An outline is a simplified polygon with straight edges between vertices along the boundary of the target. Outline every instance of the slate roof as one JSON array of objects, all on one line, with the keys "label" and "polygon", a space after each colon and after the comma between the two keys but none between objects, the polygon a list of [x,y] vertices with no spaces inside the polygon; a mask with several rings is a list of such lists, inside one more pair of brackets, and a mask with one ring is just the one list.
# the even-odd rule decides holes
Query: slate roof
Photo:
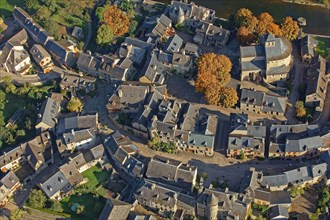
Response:
[{"label": "slate roof", "polygon": [[288,191],[273,191],[271,192],[270,203],[272,205],[284,205],[291,204],[291,199],[290,192]]},{"label": "slate roof", "polygon": [[241,46],[240,49],[240,54],[241,58],[258,57],[264,57],[265,55],[264,46],[262,45],[259,45],[255,46]]},{"label": "slate roof", "polygon": [[76,166],[75,166],[73,161],[69,161],[69,162],[64,164],[59,167],[59,169],[68,180],[69,183],[73,186],[80,184],[83,180],[83,176],[81,174],[78,170]]},{"label": "slate roof", "polygon": [[268,187],[283,186],[288,184],[289,182],[287,178],[287,175],[283,174],[279,174],[277,175],[267,176],[263,176],[262,180],[261,180],[260,184],[265,187],[268,186]]},{"label": "slate roof", "polygon": [[191,133],[188,138],[188,144],[196,146],[206,147],[208,148],[212,148],[212,150],[214,146],[215,136],[212,135],[208,135],[196,133]]},{"label": "slate roof", "polygon": [[301,124],[294,124],[292,125],[271,125],[270,129],[271,141],[277,143],[285,143],[287,137],[293,134],[293,135],[297,136],[301,138],[311,136],[315,136],[319,133],[319,129],[317,124],[313,125]]},{"label": "slate roof", "polygon": [[1,202],[11,193],[12,193],[13,188],[18,182],[19,184],[19,179],[15,174],[13,171],[8,171],[5,173],[0,173],[0,202]]},{"label": "slate roof", "polygon": [[115,199],[109,199],[106,203],[101,214],[98,219],[101,220],[126,220],[129,214],[132,207],[132,205],[128,203]]},{"label": "slate roof", "polygon": [[289,212],[288,207],[281,205],[275,205],[277,206],[270,207],[269,210],[269,216],[270,220],[277,219],[288,219],[289,217]]},{"label": "slate roof", "polygon": [[86,89],[90,88],[91,90],[94,86],[95,81],[96,83],[96,79],[92,77],[86,76],[81,76],[77,74],[68,73],[62,75],[62,79],[60,83],[60,86],[66,88],[73,88],[82,89]]},{"label": "slate roof", "polygon": [[19,159],[24,155],[26,148],[26,144],[22,144],[14,148],[7,152],[3,152],[3,153],[0,157],[0,167],[2,167],[14,161]]},{"label": "slate roof", "polygon": [[263,92],[259,91],[252,90],[246,89],[242,89],[241,98],[240,97],[240,102],[246,104],[255,105],[259,107],[261,107],[261,111],[266,112],[273,112],[284,113],[286,109],[286,104],[287,98],[268,95]]},{"label": "slate roof", "polygon": [[158,61],[156,53],[152,53],[150,57],[147,60],[141,72],[141,77],[146,77],[152,83],[163,84],[165,77],[164,75],[165,69],[164,65],[160,62]]},{"label": "slate roof", "polygon": [[191,43],[187,42],[185,45],[184,50],[186,55],[187,54],[193,54],[198,55],[200,53],[200,49],[198,45]]},{"label": "slate roof", "polygon": [[304,55],[308,54],[312,56],[313,57],[315,56],[314,49],[317,45],[317,41],[315,39],[314,40],[312,36],[307,34],[307,35],[302,38],[300,44],[301,48],[301,52],[303,56]]},{"label": "slate roof", "polygon": [[239,191],[240,193],[244,193],[249,189],[253,190],[254,191],[258,186],[258,179],[259,173],[254,170],[248,170],[244,172],[244,175],[240,184]]},{"label": "slate roof", "polygon": [[311,137],[299,138],[290,136],[286,138],[285,152],[302,152],[306,151],[323,147],[323,143],[320,137],[321,136],[315,136]]},{"label": "slate roof", "polygon": [[183,43],[183,39],[176,34],[172,37],[170,37],[164,47],[167,52],[172,53],[179,52],[181,48]]},{"label": "slate roof", "polygon": [[266,42],[273,41],[275,42],[275,46],[271,47],[264,47],[266,60],[269,61],[282,59],[289,56],[290,53],[291,55],[292,50],[292,46],[290,42],[286,39],[282,37],[277,37],[277,38],[272,34],[266,34],[262,36],[261,37],[261,42]]},{"label": "slate roof", "polygon": [[61,100],[57,100],[52,98],[53,97],[48,97],[43,103],[40,109],[36,123],[37,126],[39,123],[43,123],[47,125],[51,128],[55,127],[55,126],[57,122],[57,118],[60,111],[61,105],[60,107]]},{"label": "slate roof", "polygon": [[40,183],[40,187],[46,194],[49,198],[51,197],[59,191],[63,191],[66,192],[70,190],[71,190],[72,186],[70,184],[68,180],[61,171],[57,171],[57,172],[44,182]]},{"label": "slate roof", "polygon": [[51,57],[51,56],[42,46],[38,44],[34,44],[31,49],[30,52],[31,53],[33,58],[38,65],[43,59],[47,57]]},{"label": "slate roof", "polygon": [[188,65],[188,67],[192,64],[192,60],[190,56],[180,53],[173,53],[172,62],[173,65],[185,66],[187,67]]},{"label": "slate roof", "polygon": [[90,128],[97,128],[98,122],[98,114],[96,113],[94,114],[84,115],[80,115],[69,117],[64,118],[60,119],[59,124],[57,128],[57,134],[61,134],[67,131],[71,131],[72,129],[76,130]]},{"label": "slate roof", "polygon": [[268,202],[270,202],[271,197],[271,193],[269,189],[265,189],[261,188],[259,189],[255,189],[254,194],[254,199],[260,200]]}]

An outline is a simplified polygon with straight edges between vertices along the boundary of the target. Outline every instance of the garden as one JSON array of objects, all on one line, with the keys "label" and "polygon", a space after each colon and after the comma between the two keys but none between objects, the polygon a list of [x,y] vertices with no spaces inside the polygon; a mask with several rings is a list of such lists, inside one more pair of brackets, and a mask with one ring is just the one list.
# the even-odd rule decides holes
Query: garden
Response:
[{"label": "garden", "polygon": [[330,38],[326,38],[316,37],[316,39],[318,42],[318,44],[316,48],[316,52],[322,56],[326,59],[330,59]]}]

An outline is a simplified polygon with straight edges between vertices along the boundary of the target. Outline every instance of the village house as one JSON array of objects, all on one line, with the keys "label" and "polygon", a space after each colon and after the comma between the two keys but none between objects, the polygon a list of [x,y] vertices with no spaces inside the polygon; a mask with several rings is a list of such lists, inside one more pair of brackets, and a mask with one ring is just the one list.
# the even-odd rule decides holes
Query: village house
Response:
[{"label": "village house", "polygon": [[46,194],[48,198],[52,200],[59,201],[67,195],[72,192],[72,186],[69,182],[68,180],[60,170],[56,170],[49,178],[44,178],[45,180],[40,183],[39,186],[42,191]]},{"label": "village house", "polygon": [[150,159],[146,173],[146,177],[153,180],[160,181],[164,182],[168,184],[173,184],[186,190],[192,192],[194,187],[196,183],[197,173],[197,168],[188,164],[183,164],[182,162],[164,157],[156,156]]},{"label": "village house", "polygon": [[74,162],[72,161],[68,161],[70,162],[65,163],[59,167],[58,168],[67,179],[70,185],[74,186],[78,186],[85,182],[83,177],[82,175],[74,164]]},{"label": "village house", "polygon": [[196,209],[197,211],[196,216],[201,217],[208,219],[246,219],[247,214],[251,208],[251,204],[249,200],[245,195],[225,190],[206,188],[202,193],[196,200]]},{"label": "village house", "polygon": [[63,98],[64,97],[60,94],[56,93],[51,93],[50,97],[47,98],[42,104],[39,111],[38,116],[36,123],[35,128],[43,131],[47,130],[51,129],[50,130],[54,129],[57,124],[58,120],[59,119],[57,119],[61,109],[61,102]]},{"label": "village house", "polygon": [[5,150],[3,153],[0,157],[0,165],[1,171],[5,173],[6,172],[9,170],[14,170],[20,167],[22,163],[25,163],[26,161],[25,152],[26,148],[26,144],[22,144],[14,148],[7,152]]},{"label": "village house", "polygon": [[269,219],[272,220],[278,220],[285,219],[289,219],[289,209],[286,207],[281,205],[277,205],[272,207],[268,210],[269,215]]},{"label": "village house", "polygon": [[312,61],[316,54],[315,51],[316,45],[317,47],[317,42],[312,36],[307,34],[307,35],[302,38],[300,42],[301,54],[302,63],[310,65]]},{"label": "village house", "polygon": [[254,125],[250,123],[249,124],[248,115],[244,114],[240,114],[230,113],[230,130],[229,134],[228,143],[227,157],[236,157],[242,154],[248,158],[264,157],[265,149],[266,126],[260,125]]},{"label": "village house", "polygon": [[128,203],[115,199],[108,199],[103,209],[101,214],[98,219],[101,220],[126,220],[128,217],[132,208],[132,205]]},{"label": "village house", "polygon": [[110,112],[114,112],[119,111],[125,113],[136,113],[142,108],[149,93],[150,89],[148,86],[136,85],[129,85],[121,84],[117,89],[115,93],[109,98],[109,102],[107,106],[107,108]]},{"label": "village house", "polygon": [[321,113],[323,109],[324,103],[326,96],[328,84],[326,61],[323,57],[319,56],[318,56],[314,62],[312,63],[307,71],[307,81],[306,79],[307,85],[306,94],[305,105],[310,107],[314,107],[316,111],[317,112]]},{"label": "village house", "polygon": [[247,80],[260,82],[264,80],[267,83],[274,83],[286,80],[288,73],[290,69],[290,64],[292,60],[291,56],[292,48],[291,43],[287,39],[280,37],[276,37],[272,34],[266,34],[260,37],[260,45],[244,46],[240,46],[240,61],[241,77],[241,81]]},{"label": "village house", "polygon": [[287,98],[286,97],[282,97],[271,95],[266,94],[263,92],[254,90],[246,89],[242,89],[241,91],[240,102],[240,107],[241,111],[248,112],[254,112],[259,114],[261,113],[279,116],[284,116],[286,109]]},{"label": "village house", "polygon": [[14,73],[19,75],[23,75],[28,73],[28,72],[32,66],[30,57],[28,53],[25,49],[23,45],[27,42],[28,38],[27,32],[23,29],[16,34],[11,38],[4,44],[3,48],[0,49],[0,69],[2,69],[8,72]]},{"label": "village house", "polygon": [[70,67],[74,65],[76,61],[76,56],[78,51],[75,45],[71,42],[67,40],[63,40],[59,42],[56,42],[53,37],[49,35],[49,33],[38,24],[21,8],[15,6],[13,14],[16,22],[28,32],[31,37],[35,42],[44,46],[53,57],[57,61],[61,64]]},{"label": "village house", "polygon": [[151,17],[146,17],[144,22],[146,29],[145,33],[144,34],[145,41],[151,43],[156,43],[160,38],[160,42],[161,41],[165,40],[171,36],[172,36],[176,33],[172,27],[172,22],[170,18],[169,18],[164,14],[160,15],[162,16],[155,18],[156,17],[149,18]]},{"label": "village house", "polygon": [[139,82],[143,83],[160,85],[164,83],[165,81],[166,70],[164,65],[158,60],[156,51],[153,51],[147,59],[143,68],[141,71],[141,76],[140,74]]},{"label": "village house", "polygon": [[6,205],[15,192],[16,191],[18,190],[21,185],[19,179],[15,174],[13,171],[8,171],[4,173],[0,173],[0,207],[2,207]]},{"label": "village house", "polygon": [[313,185],[317,183],[326,178],[327,168],[327,163],[319,163],[321,164],[309,165],[305,166],[295,169],[287,171],[281,174],[267,176],[263,176],[260,182],[261,186],[272,191],[283,191],[289,187],[294,186],[304,187]]},{"label": "village house", "polygon": [[58,150],[62,157],[69,155],[74,151],[77,150],[88,149],[96,144],[97,142],[96,132],[95,129],[91,128],[92,129],[85,129],[76,131],[72,130],[71,132],[63,133],[61,137],[56,140]]},{"label": "village house", "polygon": [[133,144],[129,138],[116,131],[109,137],[104,141],[105,149],[111,156],[114,161],[118,166],[120,168],[126,173],[131,176],[135,178],[142,178],[145,172],[146,166],[145,161],[143,161],[138,153],[138,148]]},{"label": "village house", "polygon": [[280,157],[300,159],[308,157],[314,157],[318,155],[323,151],[326,150],[323,146],[322,140],[318,134],[318,125],[294,124],[296,125],[272,125],[270,128],[270,137],[269,158],[273,158]]},{"label": "village house", "polygon": [[73,73],[69,72],[61,75],[62,80],[61,78],[60,86],[62,90],[67,90],[71,91],[74,90],[78,91],[81,90],[87,92],[85,93],[90,93],[90,92],[95,90],[95,85],[96,79],[92,77],[80,75]]},{"label": "village house", "polygon": [[62,118],[60,119],[56,129],[56,134],[58,137],[64,133],[68,132],[72,132],[72,130],[76,131],[91,128],[97,130],[99,125],[98,120],[98,113],[92,113],[94,114],[78,115]]},{"label": "village house", "polygon": [[40,66],[44,73],[47,73],[51,71],[54,66],[54,64],[51,58],[51,56],[42,46],[38,44],[34,44],[30,50],[30,55],[31,53],[32,57],[37,64],[39,66]]},{"label": "village house", "polygon": [[290,208],[291,204],[291,200],[290,193],[289,191],[270,191],[269,189],[265,188],[259,188],[254,190],[254,198],[253,202],[256,204],[264,206],[267,206],[271,207],[279,205],[286,206],[284,207]]},{"label": "village house", "polygon": [[96,56],[86,53],[81,53],[78,58],[77,63],[78,69],[82,72],[97,78],[104,80],[108,82],[113,81],[123,81],[132,80],[135,75],[136,71],[133,66],[133,62],[128,58],[121,58],[115,55],[111,56],[108,55]]}]

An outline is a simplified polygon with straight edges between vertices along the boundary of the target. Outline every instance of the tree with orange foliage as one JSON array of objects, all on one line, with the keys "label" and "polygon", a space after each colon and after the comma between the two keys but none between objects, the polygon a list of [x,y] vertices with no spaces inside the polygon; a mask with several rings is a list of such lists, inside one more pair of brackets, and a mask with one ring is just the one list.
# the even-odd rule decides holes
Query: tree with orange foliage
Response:
[{"label": "tree with orange foliage", "polygon": [[239,99],[236,90],[234,88],[230,88],[224,87],[220,90],[220,97],[219,104],[226,108],[235,106]]},{"label": "tree with orange foliage", "polygon": [[220,85],[214,84],[209,84],[205,91],[205,100],[206,100],[208,104],[214,105],[218,105],[220,101],[220,92],[222,88]]},{"label": "tree with orange foliage", "polygon": [[197,61],[197,67],[198,71],[197,80],[195,84],[195,87],[197,91],[201,92],[205,92],[206,88],[211,84],[217,84],[221,86],[225,85],[229,82],[231,78],[230,73],[232,66],[232,64],[229,58],[223,55],[217,55],[213,53],[206,53],[199,57]]},{"label": "tree with orange foliage", "polygon": [[255,41],[255,35],[250,31],[249,31],[247,27],[243,26],[239,28],[237,32],[237,37],[239,41],[243,44],[249,44]]},{"label": "tree with orange foliage", "polygon": [[106,24],[110,26],[112,29],[115,36],[120,37],[118,36],[122,36],[126,33],[127,33],[129,27],[130,21],[126,14],[120,10],[117,6],[118,5],[113,5],[111,6],[105,6],[104,11],[103,9],[103,14],[101,22]]},{"label": "tree with orange foliage", "polygon": [[283,34],[283,36],[289,40],[293,40],[296,39],[299,33],[299,27],[297,22],[295,21],[290,17],[286,17],[283,21],[281,25],[281,30]]},{"label": "tree with orange foliage", "polygon": [[249,19],[252,19],[250,18],[254,16],[253,15],[252,11],[246,8],[242,8],[240,9],[239,9],[235,15],[235,23],[237,27],[246,26],[247,26],[247,23]]}]

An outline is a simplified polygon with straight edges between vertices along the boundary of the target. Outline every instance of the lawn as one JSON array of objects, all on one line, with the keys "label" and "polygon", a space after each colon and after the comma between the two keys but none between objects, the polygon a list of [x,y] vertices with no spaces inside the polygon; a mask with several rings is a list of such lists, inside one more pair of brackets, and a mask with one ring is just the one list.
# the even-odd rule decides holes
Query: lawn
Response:
[{"label": "lawn", "polygon": [[[85,194],[80,194],[82,195],[75,194],[65,198],[60,201],[60,205],[61,204],[64,211],[64,213],[70,214],[72,218],[72,219],[83,220],[89,220],[98,218],[101,213],[105,203],[105,199],[96,195],[89,193]],[[71,209],[73,203],[79,203],[77,204],[82,205],[85,207],[85,211],[80,215],[77,214],[73,211]]]},{"label": "lawn", "polygon": [[18,6],[24,6],[24,0],[0,0],[0,17],[5,18],[10,17],[12,13],[15,5]]},{"label": "lawn", "polygon": [[88,179],[89,181],[85,184],[83,186],[89,189],[94,189],[98,188],[101,184],[106,182],[109,178],[111,174],[107,171],[100,168],[96,166],[94,166],[82,173],[83,177]]},{"label": "lawn", "polygon": [[316,49],[316,52],[322,56],[327,59],[330,59],[330,38],[326,38],[316,37],[317,42],[318,40],[318,45]]}]

